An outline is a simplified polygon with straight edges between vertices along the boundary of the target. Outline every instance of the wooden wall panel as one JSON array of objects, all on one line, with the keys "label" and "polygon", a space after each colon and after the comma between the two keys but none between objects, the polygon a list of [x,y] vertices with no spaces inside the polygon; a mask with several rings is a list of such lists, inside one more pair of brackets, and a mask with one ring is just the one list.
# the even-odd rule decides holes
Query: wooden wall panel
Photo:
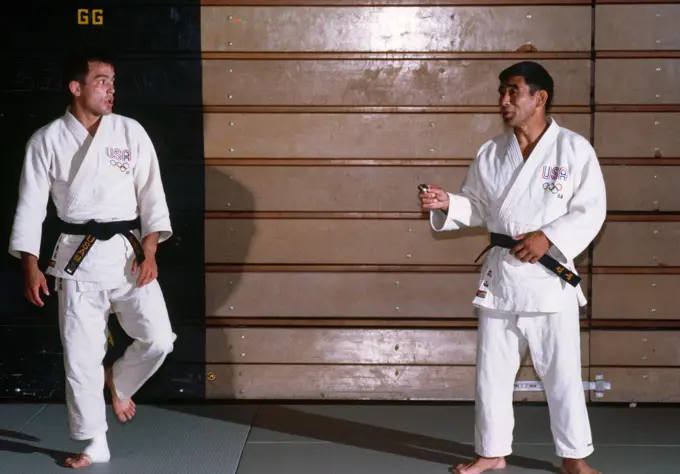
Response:
[{"label": "wooden wall panel", "polygon": [[649,158],[658,157],[675,158],[680,157],[680,136],[677,132],[680,128],[680,113],[667,113],[659,112],[637,113],[633,112],[609,113],[595,113],[594,124],[594,130],[595,148],[600,158],[629,158],[642,157]]},{"label": "wooden wall panel", "polygon": [[[206,262],[238,264],[316,264],[389,265],[393,264],[410,265],[420,264],[443,265],[470,265],[488,243],[488,235],[483,229],[468,229],[456,233],[434,236],[427,221],[420,220],[364,219],[283,219],[210,219],[206,221]],[[246,253],[241,250],[244,244],[249,247]]]},{"label": "wooden wall panel", "polygon": [[[590,363],[594,366],[645,366],[680,367],[680,331],[676,330],[664,331],[665,330],[647,331],[620,330],[622,331],[591,331],[591,348]],[[625,347],[625,351],[620,350]]]},{"label": "wooden wall panel", "polygon": [[665,266],[680,266],[680,252],[678,252],[678,242],[680,242],[680,222],[607,222],[594,249],[593,262],[594,266],[611,266],[615,267],[636,266],[650,267]]},{"label": "wooden wall panel", "polygon": [[653,160],[650,160],[650,166],[637,166],[615,165],[602,167],[607,190],[607,206],[609,211],[632,211],[643,212],[647,211],[680,212],[680,194],[676,189],[676,183],[680,182],[680,166],[652,166]]},{"label": "wooden wall panel", "polygon": [[[417,186],[421,183],[439,184],[446,189],[458,192],[467,172],[467,166],[445,167],[328,166],[213,166],[206,170],[206,210],[257,211],[409,212],[421,212]],[[241,186],[249,190],[247,195],[238,191]],[[232,181],[239,183],[239,187],[228,185]],[[309,198],[301,200],[301,190]]]},{"label": "wooden wall panel", "polygon": [[[377,158],[396,159],[473,158],[483,142],[503,131],[503,123],[498,114],[398,114],[358,113],[354,114],[310,113],[283,114],[271,113],[205,113],[205,154],[207,158],[347,158],[358,159]],[[586,114],[555,114],[555,121],[587,137],[590,135],[590,117]]]},{"label": "wooden wall panel", "polygon": [[[405,364],[393,366],[379,365],[304,365],[236,364],[228,365],[208,364],[208,381],[206,385],[206,399],[260,399],[371,400],[439,400],[474,401],[475,368],[471,366],[426,366]],[[518,401],[541,401],[545,399],[543,392],[515,392],[514,399]],[[518,372],[517,380],[536,380],[536,372],[531,368],[525,367]],[[588,368],[582,370],[584,379],[588,378]]]},{"label": "wooden wall panel", "polygon": [[[390,365],[408,364],[421,365],[476,365],[477,330],[471,329],[366,329],[234,328],[209,328],[207,332],[207,361],[211,363],[265,364],[269,363],[290,364],[367,364]],[[581,353],[582,365],[587,366],[589,358],[588,332],[581,332]],[[533,365],[530,353],[526,351],[521,362],[522,367]]]},{"label": "wooden wall panel", "polygon": [[592,319],[627,320],[680,320],[680,309],[677,304],[677,292],[680,287],[680,275],[646,274],[597,274],[591,276],[593,293],[592,306]]},{"label": "wooden wall panel", "polygon": [[596,104],[634,104],[638,105],[659,104],[680,104],[680,91],[677,86],[677,79],[680,75],[680,59],[668,58],[613,59],[602,59],[596,60],[595,75],[595,90],[594,95]]},{"label": "wooden wall panel", "polygon": [[[595,60],[591,61],[591,5],[451,6],[290,6],[202,7],[206,211],[206,305],[210,317],[207,391],[210,398],[395,399],[472,400],[474,396],[474,313],[471,302],[478,278],[473,260],[488,242],[482,230],[435,234],[418,208],[416,185],[425,181],[457,191],[481,143],[504,130],[496,111],[498,72],[524,57],[545,63],[556,82],[556,122],[594,141],[606,181],[610,218],[593,248],[593,267],[585,272],[583,286],[592,304],[583,313],[584,381],[601,374],[615,385],[595,402],[627,400],[669,401],[676,386],[660,377],[672,377],[674,334],[658,328],[680,319],[673,311],[672,290],[678,283],[680,220],[655,213],[680,213],[680,201],[672,187],[680,172],[680,110],[674,81],[678,60],[677,32],[667,20],[679,5],[596,5]],[[516,401],[544,401],[543,393],[516,392]],[[526,363],[517,378],[535,379],[535,372]],[[589,262],[585,253],[577,262],[581,270]],[[639,393],[638,377],[646,381],[646,392]]]},{"label": "wooden wall panel", "polygon": [[[346,318],[367,317],[390,318],[470,318],[474,316],[472,302],[480,275],[474,273],[342,272],[307,272],[278,272],[220,273],[208,274],[206,282],[206,303],[209,316],[236,317],[270,317],[289,318],[294,317],[317,318],[341,317]],[[300,294],[300,289],[304,289],[304,298]],[[266,298],[261,294],[266,290]]]},{"label": "wooden wall panel", "polygon": [[[285,272],[239,272],[209,273],[206,277],[206,301],[207,315],[213,317],[246,318],[273,317],[284,319],[289,318],[375,318],[392,319],[415,318],[426,320],[430,318],[462,319],[476,317],[471,301],[474,297],[479,279],[479,272],[461,273],[439,272],[319,272],[307,271]],[[583,274],[582,288],[588,288],[588,275]],[[300,297],[300,289],[304,289],[304,297]]]},{"label": "wooden wall panel", "polygon": [[[421,212],[416,188],[419,183],[437,183],[449,191],[458,192],[467,172],[467,163],[463,166],[312,166],[211,166],[206,169],[206,209],[212,211],[239,211],[390,212]],[[603,165],[602,169],[607,189],[607,202],[609,211],[680,211],[680,193],[675,193],[675,183],[680,181],[680,166],[645,166]],[[312,199],[300,199],[299,192],[302,188]],[[371,192],[371,199],[366,198],[367,192]]]},{"label": "wooden wall panel", "polygon": [[631,4],[627,5],[596,5],[595,18],[595,49],[599,51],[638,50],[680,50],[680,31],[677,27],[677,20],[680,16],[680,4]]},{"label": "wooden wall panel", "polygon": [[[278,106],[282,105],[365,106],[497,106],[498,74],[517,60],[376,59],[320,60],[272,60],[207,60],[203,62],[203,100],[206,105],[237,105]],[[543,60],[539,61],[555,76],[559,89],[553,105],[588,105],[590,98],[590,60]]]},{"label": "wooden wall panel", "polygon": [[201,42],[204,51],[246,51],[250,52],[331,51],[395,52],[432,51],[515,51],[529,43],[540,51],[588,51],[590,47],[591,19],[590,6],[533,6],[529,9],[523,6],[463,7],[373,7],[202,7]]},{"label": "wooden wall panel", "polygon": [[611,390],[604,391],[602,398],[597,398],[591,395],[591,402],[603,403],[610,402],[641,403],[645,402],[652,403],[680,403],[680,368],[646,367],[591,367],[590,377],[593,381],[597,376],[602,376],[604,380],[611,383]]}]

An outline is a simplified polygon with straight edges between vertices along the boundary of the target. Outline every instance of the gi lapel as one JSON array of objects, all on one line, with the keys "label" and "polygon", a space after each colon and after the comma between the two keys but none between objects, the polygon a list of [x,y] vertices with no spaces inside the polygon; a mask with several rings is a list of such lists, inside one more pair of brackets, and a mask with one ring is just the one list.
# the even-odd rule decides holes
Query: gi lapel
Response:
[{"label": "gi lapel", "polygon": [[[105,115],[101,117],[99,126],[86,151],[78,170],[69,187],[67,199],[67,207],[71,212],[73,204],[76,204],[78,197],[84,195],[88,185],[93,185],[95,176],[98,168],[100,157],[100,153],[103,149],[102,144],[108,134],[109,126],[109,116]],[[67,120],[67,124],[72,131],[78,136],[82,136],[83,131],[87,135],[87,130],[69,113]]]},{"label": "gi lapel", "polygon": [[546,151],[555,141],[559,132],[559,127],[553,119],[550,119],[550,123],[547,129],[534,148],[525,162],[522,165],[523,158],[519,144],[516,136],[512,133],[506,154],[512,162],[522,167],[510,189],[507,194],[499,212],[499,218],[507,218],[513,210],[514,203],[528,187],[536,169],[544,160]]}]

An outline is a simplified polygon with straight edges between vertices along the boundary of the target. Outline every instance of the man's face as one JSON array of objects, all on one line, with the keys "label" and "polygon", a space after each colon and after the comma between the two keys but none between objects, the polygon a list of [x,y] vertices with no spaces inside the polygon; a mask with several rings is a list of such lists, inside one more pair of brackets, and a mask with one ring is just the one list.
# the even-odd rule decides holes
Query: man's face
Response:
[{"label": "man's face", "polygon": [[513,127],[521,126],[533,117],[538,107],[539,102],[541,98],[541,92],[537,91],[533,96],[523,77],[519,77],[515,76],[510,78],[499,87],[499,100],[500,112],[506,125]]},{"label": "man's face", "polygon": [[75,97],[75,99],[82,108],[96,116],[106,115],[112,113],[115,89],[114,88],[115,73],[113,67],[109,64],[97,62],[91,62],[89,66],[89,71],[84,83],[76,83],[72,82],[71,89]]}]

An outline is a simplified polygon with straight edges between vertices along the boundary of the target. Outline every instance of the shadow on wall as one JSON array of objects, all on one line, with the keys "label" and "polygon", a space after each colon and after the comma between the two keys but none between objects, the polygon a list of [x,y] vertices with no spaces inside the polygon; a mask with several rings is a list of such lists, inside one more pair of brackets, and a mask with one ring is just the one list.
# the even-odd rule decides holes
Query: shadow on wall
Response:
[{"label": "shadow on wall", "polygon": [[[212,219],[210,213],[224,211],[255,212],[256,208],[254,196],[250,190],[229,174],[219,171],[217,167],[207,166],[205,170],[206,190],[206,206],[207,215],[205,239],[205,257],[206,265],[217,265],[206,271],[206,316],[230,316],[226,310],[233,294],[240,284],[252,241],[256,231],[255,219],[251,217],[243,218],[236,217]],[[217,273],[228,273],[229,277],[224,285],[217,286],[213,283]]]}]

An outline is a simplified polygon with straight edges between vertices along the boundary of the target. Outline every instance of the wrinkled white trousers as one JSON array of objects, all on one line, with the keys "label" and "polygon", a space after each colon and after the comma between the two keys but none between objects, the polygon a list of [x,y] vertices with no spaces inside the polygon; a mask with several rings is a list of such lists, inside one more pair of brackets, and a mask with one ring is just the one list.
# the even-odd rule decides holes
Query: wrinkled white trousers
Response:
[{"label": "wrinkled white trousers", "polygon": [[562,313],[512,313],[479,308],[478,338],[477,342],[475,444],[477,454],[484,457],[501,457],[511,454],[514,424],[513,403],[514,384],[522,358],[528,345],[535,369],[543,383],[550,413],[550,424],[557,455],[562,458],[584,458],[590,455],[594,450],[582,379],[579,316],[578,304],[575,297],[572,305]]},{"label": "wrinkled white trousers", "polygon": [[139,289],[134,280],[120,287],[109,290],[82,290],[76,281],[56,278],[59,306],[59,323],[64,356],[66,383],[65,387],[69,429],[73,440],[87,440],[108,431],[104,393],[105,377],[103,362],[107,348],[107,326],[109,313],[114,310],[122,328],[134,340],[120,359],[112,367],[114,384],[119,397],[126,399],[132,397],[147,380],[155,373],[172,350],[176,336],[172,331],[165,301],[157,279]]}]

